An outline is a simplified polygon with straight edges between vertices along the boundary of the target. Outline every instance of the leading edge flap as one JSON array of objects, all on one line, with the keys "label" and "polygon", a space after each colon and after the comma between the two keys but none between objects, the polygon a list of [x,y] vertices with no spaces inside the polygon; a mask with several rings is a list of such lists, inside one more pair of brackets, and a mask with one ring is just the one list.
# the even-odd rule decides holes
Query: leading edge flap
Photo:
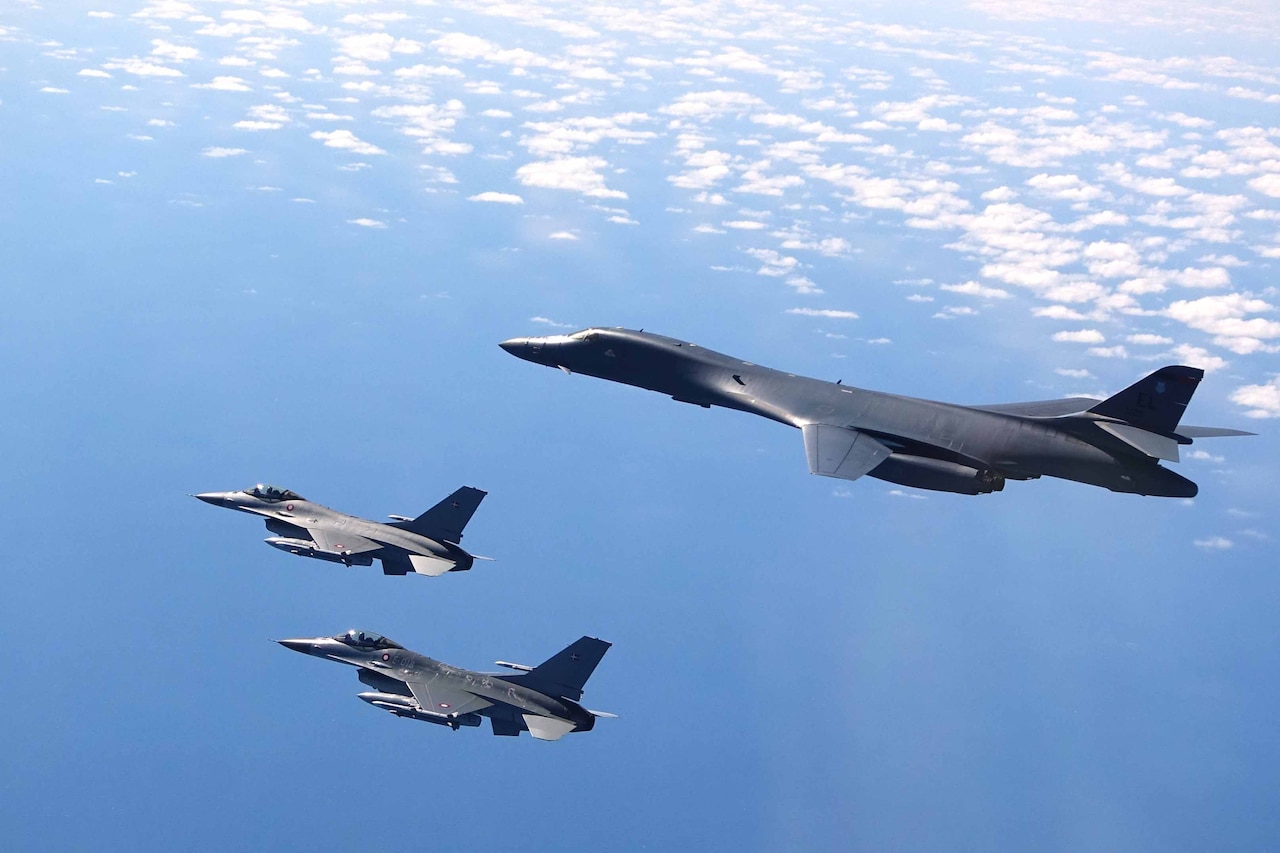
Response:
[{"label": "leading edge flap", "polygon": [[891,455],[891,451],[877,440],[856,430],[827,424],[809,424],[802,427],[806,454],[810,473],[848,480],[855,480],[871,471]]}]

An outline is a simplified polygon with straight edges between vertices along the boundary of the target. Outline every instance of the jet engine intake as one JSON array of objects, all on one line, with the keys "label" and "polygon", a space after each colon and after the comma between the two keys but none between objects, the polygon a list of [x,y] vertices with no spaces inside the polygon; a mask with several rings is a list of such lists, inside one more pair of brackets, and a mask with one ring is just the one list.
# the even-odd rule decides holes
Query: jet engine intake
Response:
[{"label": "jet engine intake", "polygon": [[970,495],[986,494],[1003,490],[1005,483],[1005,475],[990,469],[980,469],[948,461],[899,453],[894,453],[869,472],[868,476],[909,487]]},{"label": "jet engine intake", "polygon": [[361,667],[358,671],[358,678],[360,682],[373,688],[381,693],[388,693],[408,697],[412,695],[407,685],[403,682],[390,676]]}]

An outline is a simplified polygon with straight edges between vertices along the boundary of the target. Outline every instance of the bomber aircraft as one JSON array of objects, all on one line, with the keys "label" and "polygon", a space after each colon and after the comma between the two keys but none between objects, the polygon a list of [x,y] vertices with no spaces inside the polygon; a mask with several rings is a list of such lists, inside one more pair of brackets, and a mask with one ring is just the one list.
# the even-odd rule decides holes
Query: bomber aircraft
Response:
[{"label": "bomber aircraft", "polygon": [[536,739],[554,741],[571,732],[591,731],[597,717],[616,717],[609,713],[590,710],[579,704],[585,685],[611,644],[585,635],[543,663],[533,667],[499,661],[495,664],[517,670],[519,674],[485,673],[456,668],[411,651],[376,633],[352,630],[334,637],[278,640],[280,644],[295,651],[357,667],[359,680],[374,690],[357,694],[358,698],[401,717],[445,725],[456,731],[462,726],[479,727],[482,717],[489,718],[494,736],[516,736],[527,730]]},{"label": "bomber aircraft", "polygon": [[1026,480],[1049,476],[1100,486],[1118,492],[1185,498],[1197,495],[1197,484],[1158,464],[1162,460],[1178,462],[1179,447],[1199,438],[1253,434],[1239,430],[1178,425],[1204,372],[1188,366],[1165,366],[1106,400],[1080,397],[1025,403],[965,406],[870,391],[775,370],[662,335],[619,328],[590,328],[567,335],[514,338],[499,344],[505,351],[528,361],[656,391],[704,408],[719,406],[756,414],[801,429],[810,473],[850,480],[865,475],[908,487],[972,495],[1001,491],[1007,480]]},{"label": "bomber aircraft", "polygon": [[420,574],[430,576],[471,569],[474,559],[492,559],[473,555],[459,547],[464,529],[487,492],[464,486],[416,518],[394,515],[388,524],[347,515],[307,500],[292,491],[263,483],[241,491],[212,492],[193,495],[206,503],[262,516],[269,531],[274,535],[264,540],[267,544],[293,554],[351,565],[370,566],[374,558],[381,560],[385,575]]}]

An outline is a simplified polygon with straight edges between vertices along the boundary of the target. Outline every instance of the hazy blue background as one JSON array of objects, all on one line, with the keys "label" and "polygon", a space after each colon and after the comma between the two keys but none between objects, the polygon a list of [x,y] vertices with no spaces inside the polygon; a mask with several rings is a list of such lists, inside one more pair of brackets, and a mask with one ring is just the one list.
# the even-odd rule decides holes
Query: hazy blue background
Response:
[{"label": "hazy blue background", "polygon": [[[1212,31],[1148,21],[989,20],[981,8],[951,7],[919,29],[799,39],[817,28],[762,6],[701,6],[708,23],[686,43],[597,26],[598,39],[487,12],[485,4],[298,6],[314,30],[275,28],[285,82],[216,59],[255,48],[255,32],[201,36],[196,29],[249,8],[217,3],[136,5],[91,18],[92,4],[22,4],[0,15],[0,446],[4,446],[0,687],[0,844],[9,849],[846,849],[1237,850],[1274,848],[1280,828],[1274,485],[1280,460],[1265,402],[1232,403],[1237,388],[1267,388],[1277,367],[1268,327],[1253,324],[1262,348],[1163,315],[1172,299],[1273,297],[1275,209],[1265,150],[1196,190],[1241,198],[1226,241],[1174,233],[1162,247],[1141,244],[1167,227],[1139,221],[1187,198],[1110,185],[1092,207],[1129,211],[1106,239],[1142,247],[1148,269],[1184,270],[1205,253],[1232,254],[1229,285],[1164,293],[1135,313],[1105,313],[1102,296],[1070,304],[1090,319],[1061,327],[1031,312],[1055,300],[1017,287],[944,321],[939,284],[980,279],[983,251],[949,249],[957,233],[904,224],[899,210],[834,195],[811,174],[773,194],[669,180],[684,169],[667,107],[688,91],[750,91],[781,112],[810,108],[827,90],[785,92],[768,76],[621,78],[548,115],[518,112],[534,98],[470,94],[452,77],[406,103],[469,102],[452,137],[474,147],[444,160],[345,98],[330,37],[379,26],[343,18],[389,8],[386,26],[421,46],[395,63],[450,63],[433,41],[457,32],[558,57],[562,40],[611,45],[613,71],[641,52],[697,57],[736,43],[789,69],[806,62],[836,81],[850,64],[888,68],[888,88],[861,92],[858,117],[823,119],[851,133],[882,102],[925,98],[918,67],[933,64],[969,102],[947,117],[1005,100],[1033,108],[1040,90],[1077,98],[1075,111],[1142,95],[1140,124],[1175,109],[1218,122],[1201,140],[1105,150],[1083,167],[997,164],[955,140],[902,131],[894,154],[846,143],[836,158],[880,174],[896,163],[952,162],[953,198],[1014,186],[1048,170],[1097,177],[1178,144],[1212,147],[1216,128],[1276,124],[1274,51],[1247,8]],[[1202,384],[1187,421],[1258,429],[1261,437],[1204,444],[1216,458],[1184,460],[1179,470],[1202,485],[1195,502],[1137,498],[1047,479],[976,499],[808,477],[799,435],[774,424],[519,362],[495,346],[509,336],[554,332],[559,324],[646,327],[758,362],[861,386],[960,402],[1008,401],[1115,390],[1187,350],[1107,358],[1050,335],[1083,326],[1103,330],[1109,345],[1153,333],[1223,362]],[[622,715],[553,745],[408,723],[363,705],[352,672],[292,655],[267,640],[366,627],[454,665],[483,669],[496,658],[536,663],[585,632],[615,643],[587,688],[586,704]],[[433,580],[297,559],[262,546],[262,525],[186,497],[263,480],[361,516],[415,515],[464,483],[491,492],[467,531],[466,546],[499,561]],[[629,110],[649,115],[642,145],[603,145],[597,170],[624,200],[514,177],[530,156],[523,123]],[[782,250],[784,218],[805,216],[806,234],[847,240],[835,253],[789,251],[823,295],[757,272],[751,249]],[[354,114],[347,127],[385,153],[334,150],[272,85]],[[1101,49],[1148,58],[1209,88],[1098,80],[1087,71]],[[573,71],[534,63],[529,80],[483,58],[463,79],[555,92]],[[295,111],[281,132],[235,130],[247,108],[268,101]],[[1253,76],[1223,82],[1172,59],[1230,54]],[[1000,65],[1013,49],[1042,51],[1076,73],[1070,77]],[[744,113],[719,120],[720,149],[761,130]],[[822,16],[897,23],[886,10],[828,8]],[[888,49],[883,40],[918,50],[978,49],[964,62]],[[120,69],[129,56],[183,70],[182,78]],[[239,75],[249,94],[193,87],[223,74]],[[858,313],[860,319],[784,314],[795,306]],[[199,57],[168,58],[152,39],[198,48]],[[522,205],[467,200],[486,190],[521,195]],[[423,165],[447,165],[459,183],[430,183]],[[1044,200],[1041,207],[1066,225],[1069,202]],[[698,191],[724,192],[730,205],[692,200]],[[768,23],[793,29],[773,39],[752,31]],[[201,156],[210,147],[247,148],[240,156]],[[370,109],[395,94],[357,92]],[[1265,97],[1221,95],[1239,83]],[[754,216],[767,230],[725,226]]]}]

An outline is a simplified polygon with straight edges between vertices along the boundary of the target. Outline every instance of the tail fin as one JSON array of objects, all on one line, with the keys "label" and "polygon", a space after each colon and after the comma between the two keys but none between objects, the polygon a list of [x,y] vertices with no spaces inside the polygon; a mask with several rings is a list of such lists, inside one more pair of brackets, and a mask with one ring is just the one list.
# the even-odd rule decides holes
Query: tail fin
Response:
[{"label": "tail fin", "polygon": [[580,699],[585,685],[611,644],[595,638],[584,636],[541,664],[531,669],[520,681],[535,689],[576,701]]},{"label": "tail fin", "polygon": [[440,541],[458,543],[463,537],[463,530],[470,520],[487,492],[471,487],[462,487],[424,513],[412,520],[395,522],[394,526]]},{"label": "tail fin", "polygon": [[1166,366],[1088,410],[1102,416],[1119,420],[1148,431],[1167,434],[1174,432],[1204,373],[1201,369],[1184,366]]}]

